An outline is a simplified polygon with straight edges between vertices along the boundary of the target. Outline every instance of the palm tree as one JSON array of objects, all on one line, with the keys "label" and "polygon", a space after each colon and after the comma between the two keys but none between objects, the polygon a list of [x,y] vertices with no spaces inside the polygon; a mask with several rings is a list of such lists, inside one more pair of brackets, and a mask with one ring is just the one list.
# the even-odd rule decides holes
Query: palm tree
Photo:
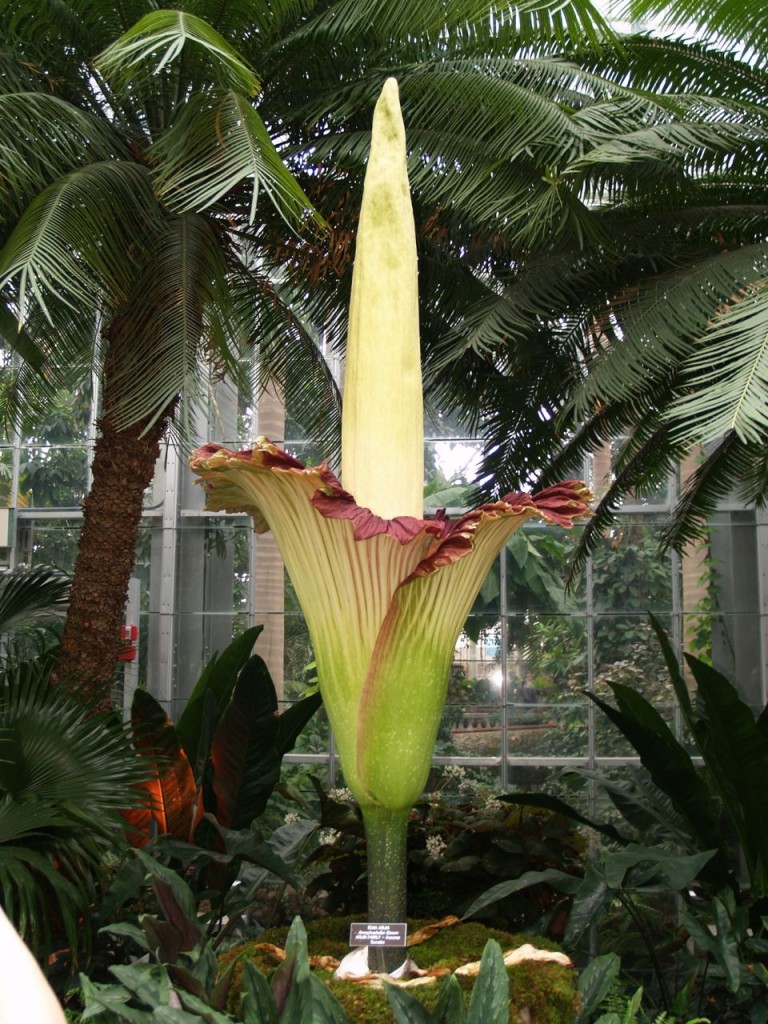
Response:
[{"label": "palm tree", "polygon": [[[322,324],[332,342],[343,345],[354,235],[373,104],[386,75],[398,77],[410,149],[409,167],[419,236],[423,347],[431,400],[486,419],[497,452],[488,462],[506,491],[532,475],[561,441],[555,418],[591,348],[592,309],[575,303],[588,268],[591,295],[632,279],[633,260],[674,262],[685,247],[665,238],[663,217],[644,224],[637,252],[623,243],[631,207],[681,183],[681,153],[736,151],[752,129],[753,108],[733,102],[718,121],[699,99],[627,87],[619,68],[623,52],[589,0],[566,3],[414,0],[391,6],[368,0],[282,0],[268,4],[187,0],[175,12],[157,10],[151,0],[128,0],[108,11],[96,0],[0,0],[4,120],[15,127],[11,144],[0,155],[3,188],[0,328],[24,358],[17,373],[5,375],[6,414],[36,413],[51,389],[91,362],[96,324],[103,393],[99,435],[64,638],[65,670],[87,675],[104,691],[115,663],[116,641],[141,507],[159,444],[206,356],[219,368],[236,374],[242,342],[258,341],[261,364],[292,394],[301,382],[325,400],[312,414],[331,440],[337,421],[334,395],[307,324]],[[298,224],[311,206],[320,211],[329,230],[300,236],[286,229],[286,220]],[[624,144],[646,132],[656,140],[635,153]],[[273,201],[253,209],[259,184]],[[286,173],[271,140],[295,177]]]},{"label": "palm tree", "polygon": [[504,491],[526,467],[520,450],[535,451],[544,485],[582,466],[584,454],[620,437],[613,480],[584,536],[577,566],[594,546],[627,494],[660,483],[686,454],[701,449],[704,455],[667,524],[666,541],[680,548],[696,536],[719,498],[736,487],[747,503],[763,504],[768,496],[766,389],[768,385],[768,180],[763,171],[766,131],[765,25],[739,4],[719,1],[704,5],[635,0],[634,15],[665,11],[674,19],[708,29],[696,43],[637,35],[590,56],[582,67],[646,95],[677,115],[646,124],[620,138],[615,135],[556,169],[566,190],[592,179],[591,233],[585,245],[554,245],[529,254],[511,269],[504,288],[472,310],[454,332],[446,356],[455,363],[454,393],[466,400],[475,339],[495,328],[499,344],[475,394],[486,425],[485,490]]},{"label": "palm tree", "polygon": [[[443,292],[457,277],[440,269],[465,227],[452,211],[436,219],[437,210],[453,206],[469,229],[486,215],[471,206],[475,184],[491,178],[476,136],[476,102],[486,106],[486,135],[502,123],[508,148],[520,132],[500,104],[506,86],[475,65],[491,42],[499,53],[543,40],[563,43],[567,31],[596,42],[602,25],[589,0],[576,0],[558,12],[460,0],[381,7],[366,0],[258,5],[188,0],[181,11],[158,11],[151,0],[130,0],[111,9],[93,0],[0,0],[3,89],[0,103],[10,142],[3,150],[0,273],[0,330],[23,359],[18,368],[3,373],[3,407],[7,422],[36,416],[63,381],[71,386],[97,356],[102,378],[101,418],[62,648],[61,674],[86,676],[106,695],[117,653],[117,638],[142,504],[162,439],[178,414],[179,396],[193,392],[202,357],[236,376],[242,343],[258,340],[262,362],[293,393],[301,382],[325,401],[324,421],[332,431],[335,395],[305,324],[314,320],[341,337],[355,201],[368,143],[368,112],[386,69],[395,65],[412,78],[423,126],[415,158],[422,180],[439,183],[426,194],[425,241],[437,252],[432,274]],[[286,171],[270,138],[274,136],[315,202],[335,220],[331,234],[300,242],[285,226],[304,221],[312,204]],[[467,193],[459,204],[451,178]],[[255,206],[259,190],[272,202]],[[474,100],[462,94],[475,81]]]},{"label": "palm tree", "polygon": [[[154,4],[28,3],[6,0],[1,4],[3,89],[0,101],[8,144],[3,147],[0,274],[3,284],[3,331],[24,359],[15,372],[4,372],[3,397],[7,420],[35,417],[63,382],[72,384],[88,369],[95,348],[102,375],[102,405],[93,464],[93,485],[84,503],[84,521],[61,651],[61,677],[87,677],[107,702],[127,584],[132,567],[144,491],[152,479],[160,443],[176,413],[180,394],[194,390],[203,358],[238,377],[239,348],[254,332],[250,295],[260,293],[262,310],[275,302],[275,287],[253,268],[253,253],[243,232],[255,221],[257,196],[263,192],[279,215],[298,227],[312,207],[285,167],[254,105],[260,84],[252,68],[218,32],[192,14],[152,11]],[[125,74],[138,52],[141,69]],[[109,47],[122,33],[122,48]]]}]

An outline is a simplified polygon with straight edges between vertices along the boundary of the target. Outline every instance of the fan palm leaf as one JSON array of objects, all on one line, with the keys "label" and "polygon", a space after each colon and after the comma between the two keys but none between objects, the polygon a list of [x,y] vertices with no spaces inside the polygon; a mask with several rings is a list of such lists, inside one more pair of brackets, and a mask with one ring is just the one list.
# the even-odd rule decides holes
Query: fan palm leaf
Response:
[{"label": "fan palm leaf", "polygon": [[66,610],[70,579],[56,570],[41,565],[30,569],[14,570],[0,574],[0,634],[7,634],[19,628],[35,624],[58,622],[62,620]]},{"label": "fan palm leaf", "polygon": [[43,956],[51,941],[66,942],[76,956],[87,944],[88,907],[95,896],[103,854],[123,848],[119,809],[137,802],[136,784],[144,777],[124,729],[113,717],[94,718],[85,707],[59,688],[50,687],[51,658],[25,661],[7,657],[0,673],[0,894],[6,913],[39,956]]}]

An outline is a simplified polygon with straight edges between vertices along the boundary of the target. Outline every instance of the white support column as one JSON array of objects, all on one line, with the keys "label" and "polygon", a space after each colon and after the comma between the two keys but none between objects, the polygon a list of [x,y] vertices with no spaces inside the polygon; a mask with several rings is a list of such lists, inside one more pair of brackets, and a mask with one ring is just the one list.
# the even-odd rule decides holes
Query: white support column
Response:
[{"label": "white support column", "polygon": [[[153,540],[151,589],[150,594],[149,667],[148,677],[153,695],[170,709],[173,693],[175,647],[174,615],[175,605],[178,503],[177,499],[179,464],[178,453],[172,441],[167,447],[165,462],[165,488],[162,515],[160,537]],[[159,587],[155,582],[154,575],[159,562],[160,573]]]}]

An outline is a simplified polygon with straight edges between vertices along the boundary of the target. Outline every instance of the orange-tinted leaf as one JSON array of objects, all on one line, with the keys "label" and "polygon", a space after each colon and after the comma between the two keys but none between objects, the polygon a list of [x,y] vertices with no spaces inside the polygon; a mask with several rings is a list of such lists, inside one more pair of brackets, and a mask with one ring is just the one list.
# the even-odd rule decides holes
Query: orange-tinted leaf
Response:
[{"label": "orange-tinted leaf", "polygon": [[151,836],[151,830],[152,814],[148,806],[136,808],[122,809],[121,814],[126,823],[125,834],[131,846],[135,848],[141,848],[145,846]]},{"label": "orange-tinted leaf", "polygon": [[150,799],[150,812],[161,833],[169,833],[180,839],[188,840],[190,836],[196,791],[193,773],[186,755],[179,744],[174,727],[159,702],[146,691],[136,690],[132,707],[132,721],[134,745],[139,753],[153,762],[156,773],[155,778],[144,785]]}]

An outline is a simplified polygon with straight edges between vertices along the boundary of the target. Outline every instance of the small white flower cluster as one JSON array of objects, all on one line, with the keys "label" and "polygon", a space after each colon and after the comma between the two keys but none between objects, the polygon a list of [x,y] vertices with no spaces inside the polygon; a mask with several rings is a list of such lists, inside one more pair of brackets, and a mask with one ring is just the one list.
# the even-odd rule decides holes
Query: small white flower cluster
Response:
[{"label": "small white flower cluster", "polygon": [[343,787],[345,788],[334,788],[328,791],[328,798],[337,803],[352,802],[354,799],[352,792],[349,788]]},{"label": "small white flower cluster", "polygon": [[447,849],[447,843],[441,836],[433,834],[426,837],[426,849],[429,856],[436,860],[440,860]]},{"label": "small white flower cluster", "polygon": [[340,834],[337,830],[330,828],[321,830],[316,837],[320,846],[325,846],[333,845],[336,841]]},{"label": "small white flower cluster", "polygon": [[484,802],[483,809],[490,812],[497,812],[506,809],[507,805],[503,802],[493,797],[490,797]]},{"label": "small white flower cluster", "polygon": [[479,809],[492,813],[505,810],[507,806],[496,798],[495,788],[486,781],[468,776],[466,767],[462,765],[448,764],[443,767],[439,787],[436,791],[425,794],[425,798],[433,807],[445,801],[451,789],[470,801]]},{"label": "small white flower cluster", "polygon": [[296,825],[301,821],[301,817],[298,813],[294,812],[287,812],[284,817],[284,823],[287,825]]},{"label": "small white flower cluster", "polygon": [[442,779],[445,784],[453,782],[460,784],[464,784],[466,777],[466,770],[463,765],[449,764],[443,767],[442,775]]}]

